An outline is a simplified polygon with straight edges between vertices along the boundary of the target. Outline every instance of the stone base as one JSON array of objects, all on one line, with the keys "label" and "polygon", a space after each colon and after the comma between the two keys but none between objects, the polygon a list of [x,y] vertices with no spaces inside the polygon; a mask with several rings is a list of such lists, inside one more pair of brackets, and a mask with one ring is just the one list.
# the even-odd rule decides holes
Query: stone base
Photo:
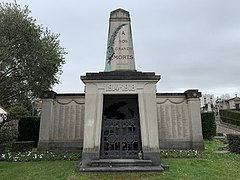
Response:
[{"label": "stone base", "polygon": [[150,160],[134,159],[101,159],[97,160],[93,160],[91,161],[92,167],[114,167],[131,166],[152,166],[152,161]]},{"label": "stone base", "polygon": [[82,173],[94,173],[92,172],[99,173],[158,173],[162,172],[167,169],[168,169],[168,166],[164,166],[160,165],[154,166],[151,160],[128,159],[100,159],[98,160],[93,160],[89,163],[92,165],[86,167],[86,166],[81,165],[83,164],[81,163],[77,166],[76,167],[76,171],[78,171]]},{"label": "stone base", "polygon": [[203,151],[204,150],[204,146],[203,141],[197,142],[193,142],[190,140],[176,140],[169,139],[165,140],[160,140],[159,142],[161,151],[162,150],[187,150],[192,149],[200,151]]},{"label": "stone base", "polygon": [[99,152],[82,152],[82,159],[81,166],[84,167],[88,167],[92,165],[92,160],[100,159],[99,158]]},{"label": "stone base", "polygon": [[77,166],[76,169],[76,171],[78,171],[82,173],[108,173],[106,174],[113,173],[144,173],[142,174],[149,173],[160,173],[164,171],[164,168],[161,166],[137,166],[119,167],[88,167],[82,168],[81,166]]},{"label": "stone base", "polygon": [[40,151],[53,150],[58,150],[62,151],[60,150],[73,151],[78,151],[83,149],[83,144],[82,140],[78,140],[74,141],[50,141],[52,142],[46,141],[40,141],[39,140],[38,145],[37,149]]},{"label": "stone base", "polygon": [[153,165],[161,165],[162,162],[160,158],[160,152],[144,152],[143,150],[143,159],[146,160],[151,160]]},{"label": "stone base", "polygon": [[193,142],[192,145],[193,148],[192,149],[200,151],[203,151],[204,149],[204,145],[203,141],[199,142]]}]

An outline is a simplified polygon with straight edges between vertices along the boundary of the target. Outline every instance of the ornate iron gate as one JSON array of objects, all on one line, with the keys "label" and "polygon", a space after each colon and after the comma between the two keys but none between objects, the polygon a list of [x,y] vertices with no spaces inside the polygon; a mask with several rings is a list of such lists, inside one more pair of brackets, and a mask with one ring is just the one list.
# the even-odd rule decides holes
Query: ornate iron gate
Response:
[{"label": "ornate iron gate", "polygon": [[103,119],[101,141],[101,158],[110,159],[125,159],[130,158],[128,159],[138,158],[138,154],[141,150],[141,140],[140,133],[139,118],[135,117],[130,119],[112,119],[104,117]]}]

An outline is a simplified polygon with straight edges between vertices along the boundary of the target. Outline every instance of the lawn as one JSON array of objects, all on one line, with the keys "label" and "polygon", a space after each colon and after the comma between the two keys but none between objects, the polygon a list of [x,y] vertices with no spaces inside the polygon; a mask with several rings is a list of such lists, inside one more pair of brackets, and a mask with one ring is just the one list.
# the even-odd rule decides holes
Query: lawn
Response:
[{"label": "lawn", "polygon": [[206,150],[202,153],[204,157],[200,158],[165,158],[164,161],[170,165],[170,169],[164,173],[158,174],[102,174],[98,175],[96,174],[92,174],[82,175],[74,171],[74,167],[79,161],[68,161],[64,160],[50,161],[22,162],[6,162],[4,161],[0,162],[0,179],[8,180],[13,179],[54,179],[66,179],[70,180],[85,179],[151,179],[181,179],[185,180],[192,179],[205,179],[218,180],[222,179],[226,180],[234,180],[240,179],[240,155],[232,153],[221,154],[214,152],[221,147],[225,146],[223,143],[217,140],[211,141],[205,141],[205,146]]}]

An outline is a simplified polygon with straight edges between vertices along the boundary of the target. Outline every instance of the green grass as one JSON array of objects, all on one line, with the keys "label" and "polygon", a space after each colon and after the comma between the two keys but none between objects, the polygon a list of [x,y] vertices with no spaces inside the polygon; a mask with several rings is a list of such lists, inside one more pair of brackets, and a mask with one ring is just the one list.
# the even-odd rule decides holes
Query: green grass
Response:
[{"label": "green grass", "polygon": [[14,179],[32,179],[30,180],[39,179],[65,179],[69,180],[86,179],[115,179],[113,180],[122,179],[148,179],[152,180],[159,179],[169,179],[176,180],[174,179],[185,180],[199,179],[208,180],[208,179],[215,180],[213,179],[220,180],[222,179],[227,180],[234,180],[240,179],[240,155],[234,154],[235,153],[220,154],[214,153],[220,148],[226,145],[216,139],[212,141],[205,141],[205,145],[206,149],[203,153],[204,157],[202,158],[167,158],[163,160],[170,165],[170,169],[164,173],[158,174],[99,174],[101,175],[94,174],[82,175],[74,170],[75,165],[77,165],[78,161],[63,161],[65,160],[57,161],[50,161],[28,162],[0,162],[0,179],[5,179],[9,180]]}]

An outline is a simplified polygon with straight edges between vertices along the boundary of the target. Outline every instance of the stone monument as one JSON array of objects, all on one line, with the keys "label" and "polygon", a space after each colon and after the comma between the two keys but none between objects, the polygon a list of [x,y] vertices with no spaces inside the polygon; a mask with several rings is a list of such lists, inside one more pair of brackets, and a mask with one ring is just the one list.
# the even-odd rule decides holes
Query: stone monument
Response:
[{"label": "stone monument", "polygon": [[38,150],[82,150],[82,162],[77,166],[77,170],[83,172],[101,171],[106,172],[160,172],[168,167],[160,158],[160,149],[173,150],[187,150],[192,149],[200,151],[204,149],[203,142],[200,111],[200,102],[201,92],[195,89],[189,89],[182,93],[156,93],[156,83],[160,80],[160,76],[152,72],[141,72],[136,70],[129,12],[122,9],[118,9],[110,13],[108,41],[105,63],[105,71],[97,73],[86,73],[81,79],[85,85],[85,93],[58,93],[51,91],[43,92],[39,139],[38,144]]},{"label": "stone monument", "polygon": [[124,171],[131,171],[134,169],[137,171],[163,171],[162,162],[160,158],[156,101],[156,83],[160,80],[160,76],[152,72],[140,72],[136,71],[135,67],[134,50],[133,45],[129,12],[122,9],[118,9],[110,13],[108,41],[105,68],[105,72],[93,73],[86,73],[86,76],[81,76],[81,80],[85,83],[85,111],[82,161],[79,171],[120,171],[124,169]]}]

